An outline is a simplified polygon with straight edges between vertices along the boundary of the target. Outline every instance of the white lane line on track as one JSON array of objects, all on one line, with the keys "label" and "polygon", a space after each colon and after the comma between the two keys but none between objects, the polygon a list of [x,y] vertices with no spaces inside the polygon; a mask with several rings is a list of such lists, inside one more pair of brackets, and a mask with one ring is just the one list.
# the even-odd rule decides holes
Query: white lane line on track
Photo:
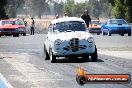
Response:
[{"label": "white lane line on track", "polygon": [[7,87],[8,88],[13,88],[13,86],[8,82],[4,76],[0,73],[0,80],[2,80],[5,84]]}]

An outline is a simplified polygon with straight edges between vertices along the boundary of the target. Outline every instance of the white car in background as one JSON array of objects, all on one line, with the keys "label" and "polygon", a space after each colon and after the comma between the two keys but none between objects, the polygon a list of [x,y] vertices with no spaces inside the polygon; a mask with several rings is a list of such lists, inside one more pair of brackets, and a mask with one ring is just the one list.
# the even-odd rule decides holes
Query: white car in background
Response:
[{"label": "white car in background", "polygon": [[51,23],[48,28],[48,33],[46,37],[46,39],[44,45],[44,52],[45,60],[51,60],[51,62],[56,62],[56,58],[59,57],[64,57],[69,58],[73,56],[76,57],[82,57],[83,60],[89,60],[89,56],[91,56],[92,61],[97,61],[97,50],[93,36],[89,33],[85,23],[81,18],[73,17],[68,17],[66,18],[61,18],[52,20]]}]

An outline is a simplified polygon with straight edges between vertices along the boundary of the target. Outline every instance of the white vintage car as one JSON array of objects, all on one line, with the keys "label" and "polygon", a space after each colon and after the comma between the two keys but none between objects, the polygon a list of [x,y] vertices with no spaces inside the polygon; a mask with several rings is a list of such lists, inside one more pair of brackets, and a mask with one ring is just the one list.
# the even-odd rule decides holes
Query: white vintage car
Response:
[{"label": "white vintage car", "polygon": [[44,45],[44,52],[45,60],[51,60],[51,62],[56,62],[56,58],[59,57],[64,57],[69,58],[73,56],[80,57],[82,57],[83,60],[89,60],[89,56],[91,56],[91,58],[93,61],[97,61],[97,49],[95,43],[95,42],[92,35],[86,30],[88,30],[85,23],[81,18],[73,17],[68,17],[64,18],[61,18],[52,20],[50,26],[49,24],[48,30],[49,30],[47,35],[46,38]]}]

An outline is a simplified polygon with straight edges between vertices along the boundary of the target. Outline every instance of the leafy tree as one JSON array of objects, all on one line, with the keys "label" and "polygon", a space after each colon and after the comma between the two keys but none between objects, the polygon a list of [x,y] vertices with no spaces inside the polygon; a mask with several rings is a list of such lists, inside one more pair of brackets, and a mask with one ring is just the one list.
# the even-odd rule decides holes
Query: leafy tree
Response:
[{"label": "leafy tree", "polygon": [[41,17],[44,13],[49,7],[48,2],[51,0],[46,1],[48,0],[28,0],[26,1],[25,1],[28,6],[29,10],[28,8],[29,11],[27,12],[29,12],[31,16],[38,16],[40,19]]},{"label": "leafy tree", "polygon": [[125,3],[126,9],[125,18],[130,22],[132,22],[132,0],[126,0]]},{"label": "leafy tree", "polygon": [[24,0],[7,0],[7,2],[6,11],[9,16],[10,17],[11,17],[15,18],[17,14],[17,10],[23,3],[24,5]]},{"label": "leafy tree", "polygon": [[131,11],[132,7],[132,0],[108,0],[112,5],[114,9],[114,11],[113,11],[116,18],[124,18],[128,20],[130,22],[132,22],[132,9]]},{"label": "leafy tree", "polygon": [[67,1],[64,6],[64,11],[67,12],[69,16],[74,16],[73,11],[75,10],[73,8],[75,4],[75,1],[73,0],[67,0]]},{"label": "leafy tree", "polygon": [[2,19],[6,17],[5,7],[7,3],[7,1],[5,0],[0,0],[0,19]]},{"label": "leafy tree", "polygon": [[125,7],[124,0],[115,0],[115,1],[114,14],[116,18],[123,18],[124,20],[125,16]]},{"label": "leafy tree", "polygon": [[61,0],[61,2],[55,1],[53,2],[54,6],[55,15],[59,14],[57,15],[63,15],[64,11],[64,7],[63,9],[64,5],[64,4]]}]

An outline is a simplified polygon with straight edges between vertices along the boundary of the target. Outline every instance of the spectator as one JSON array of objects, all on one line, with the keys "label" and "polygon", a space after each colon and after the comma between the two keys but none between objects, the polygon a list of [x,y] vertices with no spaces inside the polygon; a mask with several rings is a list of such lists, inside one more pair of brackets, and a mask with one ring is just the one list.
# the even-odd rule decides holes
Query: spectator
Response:
[{"label": "spectator", "polygon": [[63,18],[68,17],[68,15],[65,11]]},{"label": "spectator", "polygon": [[24,17],[23,19],[24,25],[27,26],[27,21],[25,21]]},{"label": "spectator", "polygon": [[81,17],[85,22],[87,26],[88,28],[89,26],[89,22],[91,25],[91,19],[88,13],[88,10],[85,10],[83,14],[82,13]]},{"label": "spectator", "polygon": [[31,20],[32,18],[31,29],[31,35],[34,35],[35,27],[34,29],[35,25],[35,22],[32,16]]}]

